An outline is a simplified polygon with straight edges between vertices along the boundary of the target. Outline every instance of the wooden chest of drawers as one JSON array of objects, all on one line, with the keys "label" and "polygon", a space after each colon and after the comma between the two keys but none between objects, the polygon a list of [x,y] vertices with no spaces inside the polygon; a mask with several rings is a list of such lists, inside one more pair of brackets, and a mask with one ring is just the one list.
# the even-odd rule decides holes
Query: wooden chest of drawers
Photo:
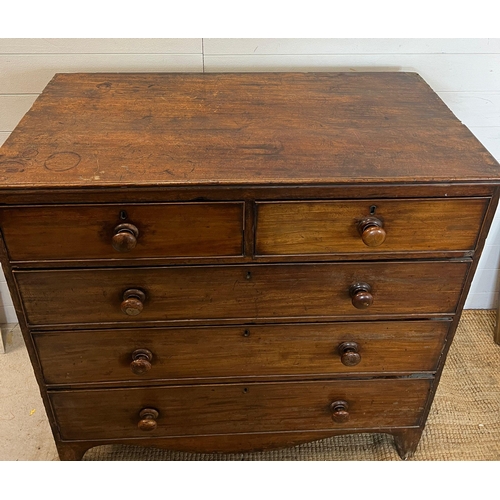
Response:
[{"label": "wooden chest of drawers", "polygon": [[416,73],[271,73],[267,74],[57,74],[0,150],[0,197],[1,259],[61,459],[78,459],[92,446],[110,443],[134,444],[202,452],[246,451],[282,447],[341,434],[363,432],[391,433],[402,459],[410,457],[416,449],[498,201],[500,166]]}]

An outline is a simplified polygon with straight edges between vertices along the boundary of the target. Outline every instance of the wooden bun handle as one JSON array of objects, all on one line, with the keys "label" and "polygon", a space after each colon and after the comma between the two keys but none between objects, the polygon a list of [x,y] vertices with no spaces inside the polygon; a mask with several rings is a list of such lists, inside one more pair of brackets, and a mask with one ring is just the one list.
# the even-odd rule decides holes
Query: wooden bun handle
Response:
[{"label": "wooden bun handle", "polygon": [[135,316],[141,313],[143,309],[143,304],[146,298],[145,294],[142,290],[136,289],[129,289],[124,292],[123,296],[123,300],[121,304],[121,309],[124,314],[131,316]]},{"label": "wooden bun handle", "polygon": [[132,354],[132,361],[130,365],[132,372],[137,375],[141,375],[151,370],[152,366],[151,362],[153,358],[152,352],[147,349],[136,349]]},{"label": "wooden bun handle", "polygon": [[359,345],[355,342],[343,342],[338,346],[338,350],[341,360],[342,364],[346,366],[355,366],[360,363],[361,359],[359,352]]},{"label": "wooden bun handle", "polygon": [[334,402],[330,405],[330,409],[332,413],[332,420],[337,423],[344,423],[348,421],[350,416],[348,410],[349,406],[347,402],[343,400],[339,400]]},{"label": "wooden bun handle", "polygon": [[369,284],[361,282],[363,283],[356,283],[350,287],[349,292],[353,306],[358,309],[365,309],[371,306],[373,302],[373,296],[371,293],[371,287]]},{"label": "wooden bun handle", "polygon": [[112,245],[115,250],[123,253],[131,251],[136,246],[139,233],[137,227],[132,224],[127,223],[123,223],[115,227],[114,231],[115,233],[112,239]]},{"label": "wooden bun handle", "polygon": [[141,420],[138,422],[138,426],[139,430],[147,432],[155,430],[157,427],[157,419],[160,413],[155,409],[149,408],[145,408],[140,411],[139,416]]},{"label": "wooden bun handle", "polygon": [[386,232],[383,227],[384,225],[382,221],[376,217],[372,216],[365,218],[358,222],[358,230],[361,236],[363,242],[366,246],[371,247],[376,247],[381,245],[385,241],[386,237]]}]

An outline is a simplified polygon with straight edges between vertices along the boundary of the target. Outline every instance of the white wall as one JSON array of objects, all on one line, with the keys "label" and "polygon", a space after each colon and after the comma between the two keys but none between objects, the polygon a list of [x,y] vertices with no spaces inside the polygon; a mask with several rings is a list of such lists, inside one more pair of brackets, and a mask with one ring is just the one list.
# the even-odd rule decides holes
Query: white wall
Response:
[{"label": "white wall", "polygon": [[[425,79],[455,114],[500,161],[500,39],[228,39],[200,39],[0,39],[0,145],[5,140],[51,78],[57,72],[135,71],[172,72],[290,71],[416,71]],[[495,220],[466,304],[467,308],[496,308],[500,286],[500,213]],[[15,321],[15,313],[3,277],[0,272],[0,322]]]}]

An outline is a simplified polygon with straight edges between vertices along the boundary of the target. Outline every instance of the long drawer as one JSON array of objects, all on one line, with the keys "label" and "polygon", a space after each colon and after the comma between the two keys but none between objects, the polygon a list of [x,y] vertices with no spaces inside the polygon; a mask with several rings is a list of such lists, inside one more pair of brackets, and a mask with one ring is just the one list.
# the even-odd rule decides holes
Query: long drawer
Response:
[{"label": "long drawer", "polygon": [[449,325],[447,321],[396,321],[392,322],[371,322],[259,325],[245,327],[163,328],[115,330],[63,331],[33,334],[45,381],[49,384],[59,385],[81,383],[116,382],[169,379],[173,380],[211,378],[258,378],[274,376],[291,376],[378,373],[386,375],[390,373],[435,370]]},{"label": "long drawer", "polygon": [[344,253],[427,252],[438,251],[464,251],[474,249],[483,217],[489,202],[489,198],[461,198],[453,199],[324,201],[257,202],[256,241],[256,255],[308,255]]},{"label": "long drawer", "polygon": [[203,257],[241,256],[243,251],[244,202],[224,202],[206,203],[174,203],[152,204],[11,207],[0,208],[0,222],[11,260],[22,261],[95,259]]},{"label": "long drawer", "polygon": [[[342,429],[378,429],[419,425],[431,381],[422,379],[374,380],[361,381],[341,381],[200,385],[149,388],[66,391],[48,392],[62,439],[102,439],[267,432]],[[154,424],[143,420],[154,420]]]},{"label": "long drawer", "polygon": [[189,266],[125,269],[109,269],[13,271],[22,297],[28,321],[32,325],[75,324],[210,320],[264,321],[268,319],[303,318],[339,318],[347,316],[364,317],[379,315],[454,314],[469,265],[469,261],[421,261],[417,262],[397,262],[232,266]]}]

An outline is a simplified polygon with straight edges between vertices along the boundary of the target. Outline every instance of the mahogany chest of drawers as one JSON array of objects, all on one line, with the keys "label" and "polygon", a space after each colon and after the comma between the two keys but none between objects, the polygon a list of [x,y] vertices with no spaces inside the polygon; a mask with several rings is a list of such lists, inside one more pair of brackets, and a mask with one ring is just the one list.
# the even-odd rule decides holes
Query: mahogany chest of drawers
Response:
[{"label": "mahogany chest of drawers", "polygon": [[247,451],[283,447],[345,433],[378,432],[393,434],[400,457],[409,458],[416,449],[497,203],[500,183],[500,166],[418,75],[413,73],[265,73],[257,74],[57,74],[0,150],[0,201],[1,259],[61,459],[79,459],[93,445],[123,443],[201,452]]}]

